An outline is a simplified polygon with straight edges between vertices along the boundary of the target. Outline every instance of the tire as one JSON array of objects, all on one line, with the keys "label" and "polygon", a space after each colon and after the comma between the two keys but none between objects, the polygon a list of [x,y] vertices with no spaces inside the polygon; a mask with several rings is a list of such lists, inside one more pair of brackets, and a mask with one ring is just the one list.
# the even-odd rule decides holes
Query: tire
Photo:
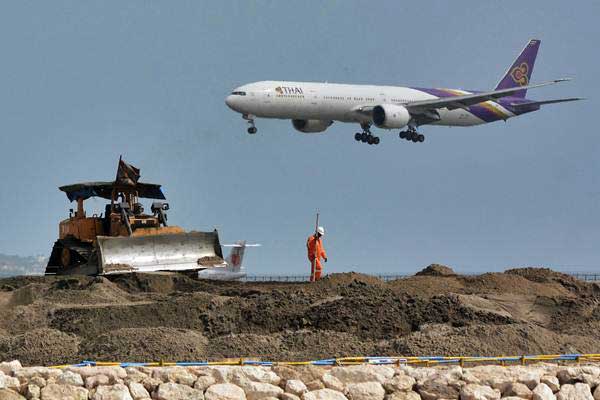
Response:
[{"label": "tire", "polygon": [[257,128],[255,127],[252,127],[248,128],[247,132],[250,134],[255,134],[257,132]]},{"label": "tire", "polygon": [[377,145],[380,143],[380,138],[378,137],[374,137],[373,142],[376,146]]},{"label": "tire", "polygon": [[364,143],[366,143],[368,140],[369,135],[366,133],[364,131],[361,135],[361,141]]},{"label": "tire", "polygon": [[399,134],[399,138],[404,139],[406,139],[406,133],[408,133],[404,131],[400,131]]},{"label": "tire", "polygon": [[354,137],[356,141],[361,141],[361,133],[356,133]]},{"label": "tire", "polygon": [[418,137],[418,142],[422,142],[421,143],[425,141],[425,136],[421,134],[419,134]]},{"label": "tire", "polygon": [[369,145],[373,145],[374,143],[374,138],[373,136],[369,136],[367,141]]}]

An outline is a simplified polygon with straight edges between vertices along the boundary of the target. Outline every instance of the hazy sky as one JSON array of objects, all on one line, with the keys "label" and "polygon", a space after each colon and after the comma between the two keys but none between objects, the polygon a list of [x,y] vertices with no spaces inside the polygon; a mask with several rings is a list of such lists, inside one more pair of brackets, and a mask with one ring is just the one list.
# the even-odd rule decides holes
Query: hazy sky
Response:
[{"label": "hazy sky", "polygon": [[[600,1],[491,2],[239,1],[70,1],[4,1],[0,18],[0,164],[4,183],[0,193],[0,252],[14,254],[48,254],[57,235],[58,221],[67,215],[70,205],[58,186],[79,181],[113,179],[119,154],[142,170],[142,180],[162,183],[171,205],[170,222],[191,229],[220,229],[223,243],[243,238],[264,245],[247,253],[247,266],[252,273],[307,274],[305,240],[314,228],[314,213],[318,207],[327,233],[325,245],[330,257],[325,271],[412,272],[432,262],[444,263],[466,272],[525,265],[545,265],[580,271],[600,270],[600,131],[597,125],[600,57],[598,52]],[[532,82],[572,75],[575,81],[529,92],[529,97],[540,99],[577,96],[588,97],[588,101],[548,107],[524,117],[471,128],[421,127],[427,142],[417,145],[398,138],[396,132],[380,132],[381,144],[375,147],[354,142],[355,125],[336,123],[323,135],[298,134],[287,120],[257,120],[258,135],[248,136],[244,120],[225,106],[224,97],[237,85],[260,80],[297,80],[482,89],[492,89],[526,42],[534,37],[542,40]],[[94,202],[97,212],[103,209],[101,202]]]}]

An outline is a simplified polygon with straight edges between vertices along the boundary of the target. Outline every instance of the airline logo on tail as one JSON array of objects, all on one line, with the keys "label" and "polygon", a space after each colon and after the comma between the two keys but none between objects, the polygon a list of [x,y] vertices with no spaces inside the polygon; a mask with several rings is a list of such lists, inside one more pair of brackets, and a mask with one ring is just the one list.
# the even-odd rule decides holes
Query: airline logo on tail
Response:
[{"label": "airline logo on tail", "polygon": [[527,63],[523,62],[518,66],[514,68],[511,72],[511,76],[514,82],[518,84],[519,86],[523,86],[528,85],[529,81],[528,77],[529,67]]}]

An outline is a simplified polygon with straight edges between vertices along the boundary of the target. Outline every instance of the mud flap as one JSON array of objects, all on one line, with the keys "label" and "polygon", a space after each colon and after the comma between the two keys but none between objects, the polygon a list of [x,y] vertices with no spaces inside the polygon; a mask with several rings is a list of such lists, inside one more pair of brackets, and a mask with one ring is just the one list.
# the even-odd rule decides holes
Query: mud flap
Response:
[{"label": "mud flap", "polygon": [[217,231],[209,232],[174,233],[142,236],[118,237],[108,237],[102,236],[97,238],[99,271],[100,274],[111,274],[129,272],[176,271],[186,271],[225,267],[227,265],[223,258]]}]

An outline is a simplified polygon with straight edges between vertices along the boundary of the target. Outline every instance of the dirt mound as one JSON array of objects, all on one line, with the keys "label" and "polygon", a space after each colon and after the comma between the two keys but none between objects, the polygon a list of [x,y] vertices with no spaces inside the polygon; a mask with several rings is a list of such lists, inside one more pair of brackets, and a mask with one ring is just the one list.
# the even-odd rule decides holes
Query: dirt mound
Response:
[{"label": "dirt mound", "polygon": [[438,264],[432,264],[420,271],[415,274],[417,276],[453,276],[457,274],[449,267],[444,265]]},{"label": "dirt mound", "polygon": [[206,282],[177,274],[129,274],[104,278],[82,277],[25,277],[0,280],[0,360],[18,358],[29,364],[73,363],[86,359],[134,361],[210,359],[244,357],[297,360],[338,356],[385,354],[389,355],[474,354],[482,355],[594,351],[600,337],[600,292],[597,285],[583,282],[545,269],[514,269],[506,272],[474,276],[438,275],[435,267],[425,274],[389,282],[357,273],[333,274],[316,283]]}]

